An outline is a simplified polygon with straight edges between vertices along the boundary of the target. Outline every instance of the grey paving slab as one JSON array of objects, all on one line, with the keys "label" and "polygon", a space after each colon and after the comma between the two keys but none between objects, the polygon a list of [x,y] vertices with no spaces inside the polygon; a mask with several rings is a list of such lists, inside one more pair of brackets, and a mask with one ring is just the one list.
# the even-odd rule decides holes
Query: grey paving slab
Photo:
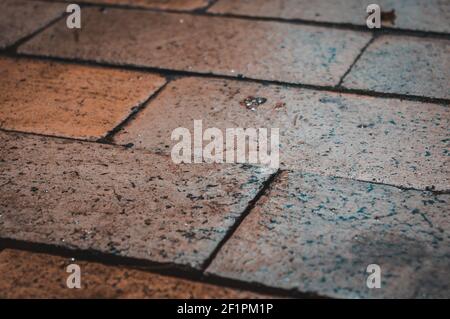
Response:
[{"label": "grey paving slab", "polygon": [[[340,298],[448,298],[450,294],[450,278],[447,273],[450,266],[450,195],[434,195],[430,192],[404,191],[392,187],[331,177],[325,177],[297,172],[284,172],[273,185],[271,189],[258,203],[216,257],[206,272],[224,277],[307,293]],[[369,289],[366,283],[369,275],[366,267],[374,263],[380,267],[381,288]]]},{"label": "grey paving slab", "polygon": [[419,38],[415,37],[381,36],[372,43],[357,62],[343,81],[343,86],[348,88],[375,91],[385,93],[392,93],[421,96],[432,98],[450,99],[450,76],[448,71],[450,67],[450,40]]},{"label": "grey paving slab", "polygon": [[303,26],[272,22],[251,21],[240,19],[236,19],[143,11],[114,9],[103,11],[97,8],[85,8],[83,12],[83,27],[79,30],[72,30],[67,28],[64,21],[49,28],[19,48],[19,52],[28,54],[104,62],[122,65],[132,65],[184,71],[233,76],[241,76],[266,80],[323,85],[336,85],[365,45],[370,39],[370,35],[365,33],[309,26]]},{"label": "grey paving slab", "polygon": [[380,0],[376,1],[364,0],[317,0],[313,1],[305,0],[220,0],[210,8],[209,12],[220,14],[229,14],[259,17],[270,17],[288,19],[300,19],[310,21],[352,24],[366,26],[367,15],[366,10],[368,5],[374,3],[379,4],[382,12],[391,13],[388,19],[382,19],[382,26],[386,27],[422,31],[450,33],[450,2],[446,0]]},{"label": "grey paving slab", "polygon": [[[194,120],[203,120],[203,130],[213,127],[219,128],[225,134],[226,128],[280,128],[280,160],[282,168],[297,169],[332,176],[338,176],[422,189],[450,190],[449,155],[449,138],[450,116],[448,107],[435,104],[327,92],[224,80],[185,78],[171,82],[127,127],[115,136],[115,142],[121,144],[133,143],[135,148],[143,148],[168,155],[178,141],[171,141],[171,135],[174,129],[182,127],[194,132]],[[253,110],[246,108],[242,102],[249,96],[266,98],[266,102]]]}]

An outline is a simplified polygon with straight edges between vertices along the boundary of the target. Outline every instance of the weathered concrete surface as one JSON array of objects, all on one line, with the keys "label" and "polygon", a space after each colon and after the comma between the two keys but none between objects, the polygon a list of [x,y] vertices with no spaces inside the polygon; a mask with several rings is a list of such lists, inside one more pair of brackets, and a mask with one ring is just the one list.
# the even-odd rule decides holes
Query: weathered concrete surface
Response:
[{"label": "weathered concrete surface", "polygon": [[268,80],[323,85],[336,85],[347,70],[366,43],[370,40],[370,35],[365,33],[317,27],[224,18],[113,9],[102,12],[96,8],[85,8],[83,12],[84,25],[81,31],[70,30],[63,26],[64,21],[49,28],[19,48],[20,53],[88,60],[124,65],[133,65],[222,75],[239,76]]},{"label": "weathered concrete surface", "polygon": [[382,19],[382,26],[386,27],[424,31],[445,32],[450,34],[450,2],[446,0],[380,0],[376,1],[366,0],[316,0],[312,1],[308,0],[220,0],[208,10],[209,12],[222,14],[230,14],[259,17],[271,17],[287,19],[299,19],[311,21],[335,23],[347,23],[365,26],[367,17],[366,9],[368,5],[374,3],[379,4],[382,12],[392,12],[394,9],[395,19]]},{"label": "weathered concrete surface", "polygon": [[199,268],[257,193],[271,172],[265,169],[238,165],[175,165],[168,157],[95,143],[72,142],[51,138],[35,137],[0,132],[0,166],[0,237],[49,244],[73,249],[94,250],[117,255],[137,258],[155,262],[172,263]]},{"label": "weathered concrete surface", "polygon": [[[392,187],[331,177],[325,177],[297,172],[284,172],[275,183],[270,191],[260,201],[219,253],[207,271],[214,274],[244,281],[261,283],[270,286],[335,297],[353,298],[357,297],[410,298],[448,298],[450,294],[450,278],[447,273],[450,266],[450,195],[434,195],[428,192],[404,191]],[[378,264],[381,268],[381,289],[368,289],[366,285],[367,276],[366,269],[369,264]]]},{"label": "weathered concrete surface", "polygon": [[[199,298],[268,298],[269,296],[185,280],[118,266],[111,266],[98,263],[67,259],[62,257],[16,250],[7,249],[0,253],[0,298],[7,298],[174,298],[178,299]],[[81,289],[68,289],[66,283],[67,279],[70,274],[66,272],[67,266],[74,263],[80,267],[81,275]]]},{"label": "weathered concrete surface", "polygon": [[[366,180],[422,189],[429,187],[438,190],[450,190],[450,178],[448,154],[450,142],[448,133],[450,115],[448,107],[432,104],[336,93],[262,85],[232,81],[195,78],[185,78],[172,82],[122,131],[115,138],[115,142],[122,144],[133,143],[135,147],[168,154],[178,141],[171,141],[171,132],[178,127],[184,127],[193,132],[194,119],[203,120],[203,128],[216,127],[222,130],[238,127],[250,128],[280,128],[280,157],[283,168],[298,169],[321,174]],[[253,111],[240,104],[248,95],[267,98],[266,102]]]},{"label": "weathered concrete surface", "polygon": [[86,139],[93,140],[103,137],[123,121],[133,110],[146,100],[161,86],[165,83],[165,79],[157,75],[146,73],[97,67],[85,66],[24,59],[0,58],[0,127],[5,129],[51,135]]},{"label": "weathered concrete surface", "polygon": [[[85,3],[103,5],[122,5],[127,7],[146,8],[154,9],[171,10],[194,10],[203,8],[208,5],[208,0],[78,0],[77,3]],[[64,1],[72,3],[72,0],[62,0]],[[59,0],[53,0],[56,1],[61,1]]]},{"label": "weathered concrete surface", "polygon": [[63,14],[65,7],[63,4],[57,3],[48,3],[36,1],[10,0],[2,0],[0,3],[0,48],[4,48],[14,44],[19,40],[30,35],[34,32],[45,26],[49,23]]},{"label": "weathered concrete surface", "polygon": [[372,43],[353,67],[351,71],[344,79],[343,86],[348,88],[368,90],[386,93],[408,94],[436,98],[450,99],[450,75],[448,71],[450,67],[450,41],[446,40],[411,37],[387,36],[381,36]]}]

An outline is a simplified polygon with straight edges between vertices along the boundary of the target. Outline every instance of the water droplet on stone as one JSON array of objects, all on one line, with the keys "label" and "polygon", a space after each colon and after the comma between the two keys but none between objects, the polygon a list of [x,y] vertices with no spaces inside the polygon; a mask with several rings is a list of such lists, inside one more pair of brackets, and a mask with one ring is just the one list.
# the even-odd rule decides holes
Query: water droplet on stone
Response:
[{"label": "water droplet on stone", "polygon": [[256,110],[257,107],[263,104],[267,101],[267,99],[263,97],[259,97],[249,96],[239,103],[244,106],[248,109],[253,111]]}]

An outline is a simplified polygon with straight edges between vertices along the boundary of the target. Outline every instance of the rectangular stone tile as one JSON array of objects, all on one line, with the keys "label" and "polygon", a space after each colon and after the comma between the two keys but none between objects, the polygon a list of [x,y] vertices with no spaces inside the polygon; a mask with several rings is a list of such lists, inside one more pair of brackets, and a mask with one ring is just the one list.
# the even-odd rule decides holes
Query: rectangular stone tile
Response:
[{"label": "rectangular stone tile", "polygon": [[[199,298],[269,298],[264,295],[206,284],[150,273],[145,271],[116,266],[105,265],[99,263],[76,260],[40,253],[34,253],[10,249],[0,252],[0,298],[174,298],[178,299]],[[75,264],[80,267],[81,277],[81,289],[69,289],[66,284],[69,274],[66,270],[69,264]]]},{"label": "rectangular stone tile", "polygon": [[[450,268],[450,195],[434,195],[429,192],[403,191],[393,187],[332,177],[326,177],[298,172],[284,172],[273,185],[269,192],[259,200],[256,206],[221,250],[206,272],[220,276],[282,288],[341,298],[448,298],[450,294],[450,278],[447,273]],[[381,289],[369,289],[365,283],[369,275],[366,271],[369,264],[378,264],[381,268]]]},{"label": "rectangular stone tile", "polygon": [[130,115],[134,109],[144,102],[161,86],[165,83],[165,79],[157,75],[146,73],[104,68],[22,59],[0,58],[0,128],[19,131],[93,140],[103,137]]},{"label": "rectangular stone tile", "polygon": [[2,0],[0,3],[0,48],[4,48],[14,44],[19,40],[42,28],[55,19],[63,15],[65,7],[64,5],[57,3],[49,3],[34,1],[12,0]]},{"label": "rectangular stone tile", "polygon": [[[81,4],[85,3],[103,5],[121,5],[129,7],[144,8],[156,9],[171,10],[194,10],[203,8],[207,6],[209,1],[207,0],[79,0],[76,2]],[[61,0],[70,3],[74,0]],[[60,0],[53,0],[56,1],[62,1]]]},{"label": "rectangular stone tile", "polygon": [[366,26],[366,22],[367,16],[366,9],[369,4],[375,3],[379,4],[382,12],[390,12],[394,9],[395,17],[392,19],[383,19],[382,26],[394,28],[406,29],[422,31],[450,32],[450,2],[446,0],[379,0],[375,2],[370,0],[317,0],[313,1],[305,0],[220,0],[208,10],[209,12],[221,14],[230,14],[259,17],[270,17],[288,19],[298,19],[312,21],[334,23],[342,23]]},{"label": "rectangular stone tile", "polygon": [[[196,78],[185,78],[171,82],[158,97],[121,131],[115,137],[115,142],[122,144],[132,143],[138,148],[145,148],[155,152],[170,154],[172,147],[179,142],[170,140],[173,129],[180,127],[188,128],[192,133],[194,120],[203,120],[203,129],[216,126],[224,133],[226,128],[280,128],[280,161],[283,168],[298,169],[327,175],[346,177],[423,189],[427,187],[442,190],[450,190],[449,153],[449,140],[450,115],[448,107],[440,105],[363,96],[256,84],[233,81]],[[266,102],[253,111],[242,105],[242,101],[249,96],[267,98]]]},{"label": "rectangular stone tile", "polygon": [[450,55],[450,41],[446,40],[411,37],[381,36],[371,44],[354,66],[343,82],[343,87],[361,89],[387,93],[409,94],[434,98],[450,99]]},{"label": "rectangular stone tile", "polygon": [[47,244],[74,249],[90,250],[164,263],[172,263],[199,268],[260,189],[272,170],[238,165],[174,165],[170,158],[163,156],[95,143],[66,141],[52,138],[24,136],[20,134],[0,133],[1,150],[0,195],[0,237]]},{"label": "rectangular stone tile", "polygon": [[102,12],[97,8],[87,8],[83,10],[84,24],[80,32],[65,28],[65,22],[56,24],[18,49],[22,53],[97,61],[124,65],[131,65],[223,75],[238,76],[268,80],[324,85],[335,85],[350,66],[362,48],[370,40],[370,35],[358,32],[271,22],[252,21],[237,19],[139,11],[113,9]]}]

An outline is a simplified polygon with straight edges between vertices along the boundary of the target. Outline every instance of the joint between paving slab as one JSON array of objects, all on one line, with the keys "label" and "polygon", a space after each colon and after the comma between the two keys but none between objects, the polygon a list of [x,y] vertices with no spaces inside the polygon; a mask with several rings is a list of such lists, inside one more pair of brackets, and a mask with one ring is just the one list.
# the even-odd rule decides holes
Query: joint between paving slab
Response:
[{"label": "joint between paving slab", "polygon": [[59,16],[53,19],[49,22],[40,28],[39,28],[28,35],[16,41],[12,44],[0,50],[0,52],[8,54],[16,54],[17,52],[18,47],[39,34],[48,28],[52,26],[58,22],[66,16],[67,14],[66,12],[62,12]]},{"label": "joint between paving slab", "polygon": [[378,35],[374,33],[371,38],[361,50],[347,70],[342,76],[336,86],[336,88],[342,88],[342,84],[346,76],[350,73],[354,66],[365,52],[369,46],[373,43],[378,36]]},{"label": "joint between paving slab", "polygon": [[342,178],[356,181],[365,183],[369,183],[379,185],[393,187],[399,189],[403,191],[413,191],[424,192],[428,192],[434,195],[437,195],[450,194],[450,189],[438,190],[434,190],[433,186],[429,186],[424,189],[420,189],[411,187],[407,187],[403,186],[380,182],[363,180],[359,179],[355,179],[342,177],[335,177],[338,178]]},{"label": "joint between paving slab", "polygon": [[[147,105],[151,103],[164,89],[171,81],[171,77],[166,77],[166,82],[160,87],[143,102],[139,105],[133,108],[132,112],[120,123],[106,134],[105,136],[97,140],[97,142],[105,144],[114,144],[113,141],[114,136],[131,122],[138,114],[141,110],[145,109]],[[125,147],[129,147],[129,145],[124,145]]]},{"label": "joint between paving slab", "polygon": [[121,266],[139,270],[164,276],[172,277],[191,281],[204,284],[209,284],[225,288],[229,288],[262,294],[274,297],[295,298],[329,298],[324,296],[308,293],[304,293],[297,290],[272,287],[257,283],[250,283],[214,275],[205,275],[203,272],[185,265],[170,263],[160,263],[147,260],[130,257],[119,256],[92,250],[70,249],[64,247],[0,237],[0,250],[9,249],[19,250],[34,253],[41,253],[71,259],[88,262],[95,262],[110,266]]},{"label": "joint between paving slab", "polygon": [[427,103],[440,104],[446,106],[450,106],[450,99],[421,96],[396,93],[389,93],[360,89],[352,89],[340,86],[326,86],[311,84],[285,82],[272,80],[264,80],[242,76],[235,77],[230,75],[215,74],[211,72],[207,73],[199,73],[191,71],[167,69],[155,67],[132,65],[134,64],[117,64],[105,62],[99,62],[92,60],[84,60],[76,58],[65,58],[24,53],[0,53],[0,55],[16,58],[24,57],[42,60],[101,67],[113,68],[138,71],[143,72],[149,72],[171,79],[179,77],[198,77],[229,80],[260,84],[265,85],[272,85],[313,90],[347,94],[353,94],[361,96],[368,96],[380,98],[390,98]]},{"label": "joint between paving slab", "polygon": [[[385,34],[401,36],[411,36],[442,39],[450,39],[450,34],[448,33],[431,31],[425,31],[406,29],[388,27],[384,26],[379,29],[370,29],[363,25],[358,25],[350,23],[340,23],[317,21],[302,19],[291,19],[271,17],[262,17],[243,15],[224,13],[217,13],[207,12],[203,15],[208,16],[230,18],[246,20],[263,21],[299,25],[306,25],[320,27],[324,27],[333,29],[348,30],[359,32],[377,34]],[[185,12],[189,14],[193,12]]]},{"label": "joint between paving slab", "polygon": [[245,219],[251,212],[259,200],[263,195],[267,193],[273,183],[276,179],[281,173],[282,171],[279,169],[269,177],[263,184],[261,188],[255,196],[249,203],[243,213],[238,217],[234,223],[229,229],[225,235],[215,248],[208,258],[206,259],[201,268],[205,272],[206,270],[226,243],[233,235]]},{"label": "joint between paving slab", "polygon": [[[334,29],[349,30],[367,33],[387,33],[393,35],[408,36],[412,36],[432,38],[450,39],[450,34],[445,32],[425,31],[407,29],[395,28],[384,26],[380,29],[369,29],[363,25],[358,25],[350,23],[341,23],[318,21],[303,19],[294,19],[275,17],[262,17],[239,14],[223,13],[216,13],[207,11],[219,0],[209,0],[209,2],[205,7],[192,10],[181,10],[169,9],[153,8],[136,5],[103,3],[102,4],[93,2],[84,2],[79,5],[82,7],[91,7],[116,9],[133,10],[148,11],[166,13],[171,13],[197,15],[208,17],[216,17],[231,18],[243,20],[263,21],[272,22],[277,22],[286,24],[307,25],[330,28]],[[56,2],[51,0],[40,0],[46,2]],[[59,3],[68,3],[62,0],[58,0]]]},{"label": "joint between paving slab", "polygon": [[203,8],[200,12],[207,13],[208,10],[220,0],[208,0],[208,5]]}]

